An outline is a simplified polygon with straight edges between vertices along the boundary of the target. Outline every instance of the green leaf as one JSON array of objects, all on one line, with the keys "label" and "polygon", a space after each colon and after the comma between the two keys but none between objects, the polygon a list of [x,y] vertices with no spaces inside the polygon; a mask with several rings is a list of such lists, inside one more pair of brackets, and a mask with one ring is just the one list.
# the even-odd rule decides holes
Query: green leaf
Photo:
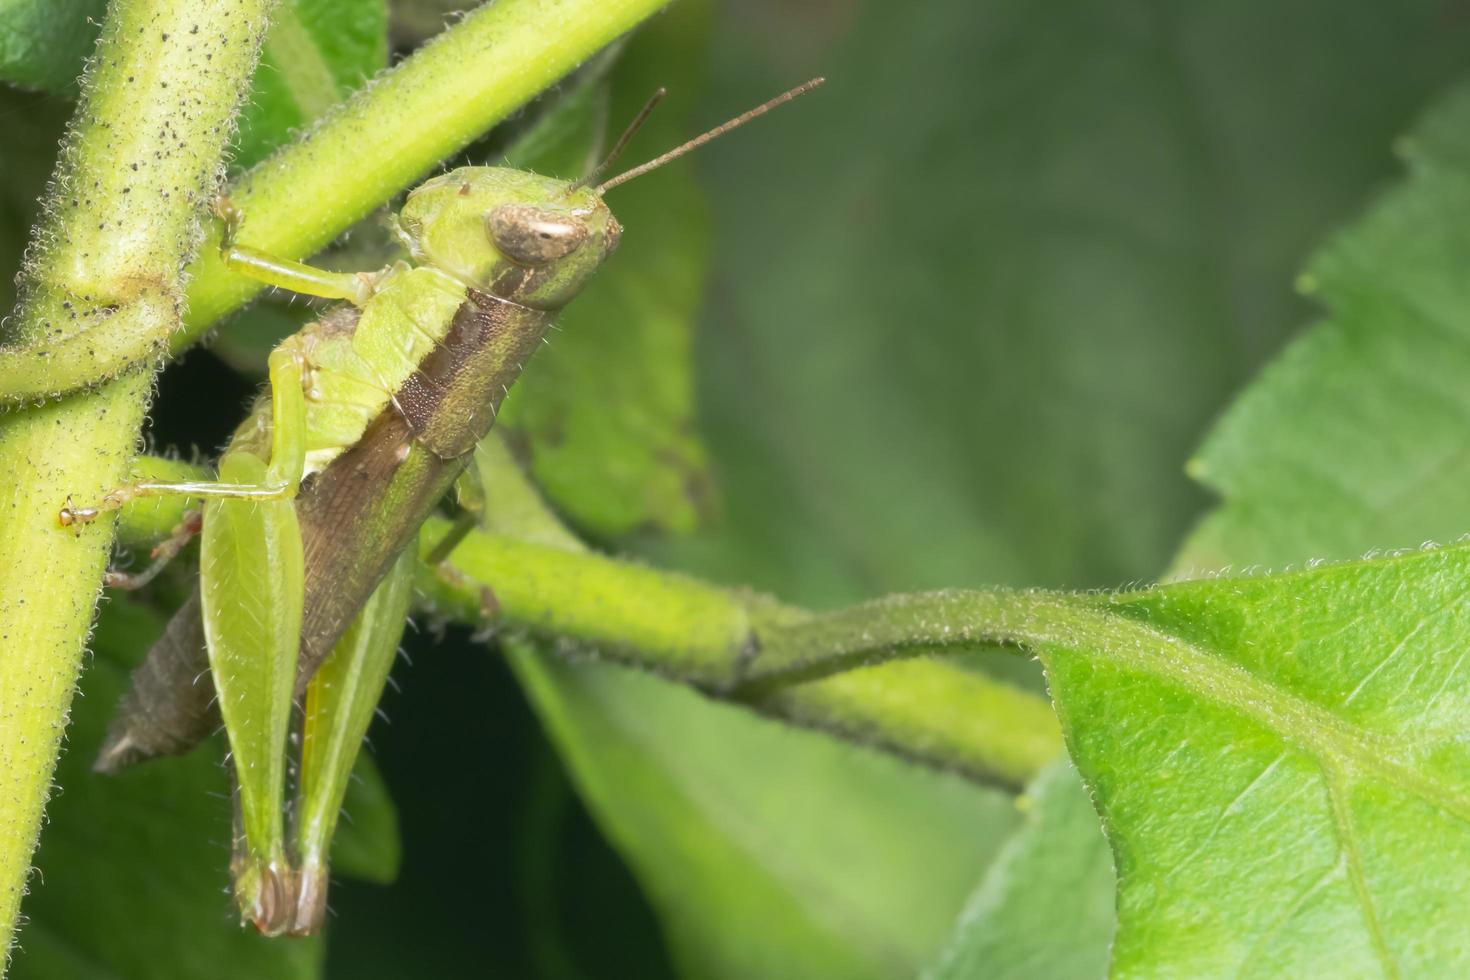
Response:
[{"label": "green leaf", "polygon": [[[1463,68],[1463,33],[1446,29],[1437,4],[1258,0],[1221,4],[1088,4],[927,3],[922,17],[879,4],[823,17],[808,12],[795,32],[790,5],[753,5],[721,31],[706,122],[820,71],[832,79],[823,90],[699,152],[713,208],[715,270],[700,339],[700,417],[719,469],[724,514],[713,531],[639,545],[661,562],[821,608],[896,590],[978,583],[1109,584],[1157,575],[1204,499],[1179,470],[1203,425],[1304,315],[1289,286],[1303,253],[1393,167],[1385,148],[1429,94]],[[1054,931],[1079,934],[1088,924],[1058,905]],[[1079,826],[1074,851],[1096,853],[1098,828]],[[1046,863],[1064,881],[1078,871]]]},{"label": "green leaf", "polygon": [[1191,473],[1222,493],[1226,502],[1195,532],[1175,565],[1182,571],[1239,563],[1285,564],[1320,557],[1350,557],[1372,549],[1414,546],[1426,540],[1450,541],[1470,529],[1470,510],[1464,491],[1470,477],[1466,421],[1470,398],[1463,380],[1470,372],[1470,288],[1463,271],[1470,263],[1470,89],[1462,89],[1441,103],[1399,147],[1411,175],[1332,241],[1313,260],[1301,282],[1332,314],[1305,334],[1238,399],[1190,464]]},{"label": "green leaf", "polygon": [[[610,193],[608,202],[625,229],[618,252],[605,270],[561,316],[548,348],[539,353],[508,400],[500,421],[526,448],[532,473],[547,494],[574,523],[597,536],[616,536],[642,528],[684,531],[696,525],[711,504],[705,453],[695,433],[692,370],[692,325],[703,291],[707,262],[708,218],[688,163],[681,161]],[[671,92],[632,141],[621,161],[625,166],[651,157],[685,139],[708,19],[708,4],[682,3],[633,38],[612,74],[610,111],[584,83],[564,112],[548,121],[562,132],[532,131],[539,145],[512,153],[514,164],[570,177],[582,176],[588,157],[564,137],[569,121],[581,123],[584,147],[592,145],[592,131],[609,120],[615,129],[627,124],[655,89],[664,84]]]},{"label": "green leaf", "polygon": [[[1190,470],[1226,495],[1224,503],[1189,540],[1175,565],[1180,570],[1256,563],[1279,564],[1460,535],[1470,523],[1463,497],[1465,318],[1470,301],[1459,272],[1470,252],[1463,226],[1470,217],[1470,89],[1443,99],[1400,146],[1409,164],[1409,175],[1315,257],[1303,282],[1331,310],[1244,393],[1209,438]],[[1464,853],[1463,825],[1446,828],[1457,808],[1446,802],[1435,808],[1383,785],[1403,778],[1381,775],[1330,796],[1361,838],[1358,862],[1381,940],[1376,945],[1359,900],[1357,928],[1340,925],[1353,908],[1338,882],[1326,883],[1280,934],[1302,950],[1322,936],[1339,936],[1343,955],[1357,955],[1369,973],[1384,949],[1396,959],[1406,938],[1422,932],[1419,954],[1437,957],[1431,972],[1453,972],[1457,956],[1463,963],[1463,896],[1447,903],[1425,894],[1441,883],[1452,888]],[[1394,603],[1358,628],[1382,633],[1372,644],[1375,660],[1312,665],[1296,644],[1277,669],[1295,672],[1294,686],[1315,689],[1319,703],[1334,683],[1338,701],[1399,731],[1397,742],[1383,737],[1381,752],[1424,761],[1410,772],[1464,771],[1455,747],[1443,739],[1457,721],[1450,707],[1461,694],[1457,660],[1465,632],[1455,585],[1405,581],[1403,598],[1365,595],[1363,600]],[[1243,900],[1270,903],[1282,887],[1268,862],[1297,816],[1284,809],[1266,835],[1219,867],[1251,879]],[[1300,756],[1287,756],[1254,793],[1265,799],[1301,768]],[[1346,821],[1314,815],[1318,851]],[[1377,862],[1394,843],[1413,854],[1390,874]],[[1170,806],[1168,794],[1140,790],[1135,806]],[[1301,973],[1300,965],[1266,960],[1262,969]],[[1420,881],[1385,883],[1417,868]],[[1424,617],[1406,634],[1405,619],[1416,611]],[[1220,781],[1240,778],[1233,759]],[[1345,651],[1354,637],[1350,631],[1335,641]],[[1276,625],[1285,638],[1294,632],[1290,621]],[[1330,612],[1317,608],[1298,613],[1326,618]],[[1192,833],[1186,824],[1175,828],[1182,840]],[[1189,615],[1187,603],[1167,615]],[[1405,926],[1405,909],[1420,920]],[[1257,750],[1246,745],[1240,763]],[[1363,592],[1386,585],[1364,582]],[[1464,556],[1459,548],[1438,555]],[[1416,972],[1411,959],[1400,970]]]},{"label": "green leaf", "polygon": [[1103,814],[1119,872],[1119,926],[1112,969],[1119,976],[1407,976],[1464,974],[1470,962],[1470,756],[1466,740],[1470,703],[1470,547],[1462,546],[1273,576],[1200,580],[1115,596],[1101,604],[1107,612],[1079,612],[1039,647],[1071,751]]},{"label": "green leaf", "polygon": [[247,168],[289,139],[294,131],[306,126],[387,65],[387,0],[284,0],[275,9],[250,98],[241,114],[239,143],[232,162],[236,168]]},{"label": "green leaf", "polygon": [[1465,27],[1448,27],[1437,0],[1385,4],[1362,0],[1245,0],[1227,3],[1064,2],[1041,9],[1023,0],[977,3],[926,3],[922,18],[903,5],[866,4],[856,13],[805,20],[792,32],[788,7],[771,4],[721,30],[706,121],[822,71],[827,87],[699,152],[711,196],[717,263],[701,339],[700,410],[727,506],[723,527],[693,544],[659,544],[659,553],[727,581],[753,585],[806,605],[829,606],[889,591],[999,582],[1076,587],[1155,578],[1205,499],[1179,470],[1205,424],[1304,316],[1289,286],[1305,252],[1393,168],[1386,147],[1434,90],[1464,68]]},{"label": "green leaf", "polygon": [[[658,911],[681,971],[693,977],[802,976],[882,977],[912,974],[933,954],[967,890],[1016,819],[1004,797],[815,735],[788,731],[743,711],[709,704],[691,693],[616,668],[547,663],[522,650],[513,663],[599,824],[628,862]],[[627,229],[618,254],[591,289],[569,309],[558,332],[511,395],[521,406],[506,414],[531,450],[532,471],[553,501],[585,527],[611,534],[637,523],[682,526],[697,517],[688,468],[702,457],[688,432],[688,339],[700,274],[690,277],[694,200],[677,168],[619,188],[610,203]],[[657,83],[668,83],[674,100],[688,89],[674,83],[689,67],[659,68],[683,46],[701,12],[686,3],[630,43],[614,81],[626,104],[609,114],[615,125],[630,117]],[[625,165],[655,154],[689,133],[665,104],[625,157]],[[530,131],[544,149],[537,166],[582,168],[587,154],[544,124]],[[579,114],[584,126],[596,124],[603,107],[586,88],[573,90],[553,121]],[[686,391],[674,412],[658,392],[669,383]],[[916,845],[914,825],[934,836]]]},{"label": "green leaf", "polygon": [[186,757],[159,760],[112,778],[89,771],[114,706],[126,686],[127,669],[137,663],[164,626],[164,618],[133,603],[115,600],[105,605],[94,643],[95,655],[83,674],[57,776],[60,788],[50,803],[26,910],[27,917],[10,975],[14,980],[94,977],[253,978],[310,978],[318,975],[323,946],[317,941],[270,941],[237,926],[229,895],[230,803],[218,743]]},{"label": "green leaf", "polygon": [[1111,854],[1098,831],[1092,802],[1073,767],[1062,760],[1041,774],[1018,803],[1023,803],[1027,821],[1013,835],[972,896],[940,961],[925,975],[931,980],[967,980],[982,976],[993,980],[1043,978],[1050,980],[1091,980],[1105,975],[1115,926],[1114,903],[1115,881]]},{"label": "green leaf", "polygon": [[107,4],[106,0],[0,0],[0,80],[24,87],[58,92],[67,91],[73,94],[84,60],[91,54]]},{"label": "green leaf", "polygon": [[50,174],[66,121],[66,106],[55,99],[7,89],[0,85],[0,117],[5,123],[10,140],[4,152],[4,179],[0,181],[0,311],[8,314],[16,300],[15,277],[20,268],[31,225],[36,220],[46,181]]},{"label": "green leaf", "polygon": [[402,858],[397,812],[381,773],[368,752],[364,751],[357,758],[331,848],[331,865],[334,873],[378,884],[390,884],[397,878]]},{"label": "green leaf", "polygon": [[[825,89],[701,151],[696,163],[712,188],[718,264],[701,340],[700,411],[719,463],[725,518],[717,531],[641,547],[667,561],[820,607],[893,589],[987,581],[1096,583],[1153,575],[1202,500],[1178,469],[1200,426],[1301,316],[1287,285],[1304,249],[1391,166],[1382,149],[1421,100],[1464,62],[1432,3],[1253,2],[1160,9],[1068,3],[1039,18],[1033,5],[934,3],[921,19],[875,4],[792,35],[787,8],[760,8],[723,26],[703,118],[708,125],[819,70],[833,79]],[[623,844],[647,820],[631,770],[675,763],[616,755],[589,736],[578,779],[605,787],[590,803],[644,881],[680,882],[715,922],[723,904],[718,875],[671,848]],[[814,764],[790,785],[828,799],[823,810],[764,824],[771,840],[862,804],[866,778]],[[750,765],[742,741],[687,762],[713,774]],[[946,780],[914,778],[911,806],[941,811]],[[682,741],[720,710],[692,704],[673,730]],[[774,959],[786,933],[766,925],[744,930],[748,944],[770,934]],[[904,929],[904,890],[887,887],[894,929]],[[699,964],[693,941],[681,944],[681,962]],[[578,723],[593,726],[590,704],[577,700]],[[772,33],[788,39],[780,60],[770,54]],[[918,875],[927,857],[915,852],[903,873]],[[1240,50],[1253,51],[1252,72],[1239,72]],[[621,252],[602,276],[623,275]]]},{"label": "green leaf", "polygon": [[711,704],[689,691],[616,666],[565,663],[520,644],[512,651],[512,662],[587,800],[615,845],[625,855],[660,914],[675,960],[688,978],[912,976],[938,949],[949,920],[1017,817],[1008,798],[831,739],[758,720],[742,709]]},{"label": "green leaf", "polygon": [[[242,113],[235,167],[252,165],[387,64],[387,0],[283,0],[276,8],[249,99]],[[107,0],[0,0],[0,81],[74,95],[74,84],[94,46]]]},{"label": "green leaf", "polygon": [[597,157],[602,152],[609,111],[609,91],[608,70],[616,61],[617,51],[612,51],[581,72],[507,149],[504,155],[504,165],[572,180],[585,176],[598,162]]}]

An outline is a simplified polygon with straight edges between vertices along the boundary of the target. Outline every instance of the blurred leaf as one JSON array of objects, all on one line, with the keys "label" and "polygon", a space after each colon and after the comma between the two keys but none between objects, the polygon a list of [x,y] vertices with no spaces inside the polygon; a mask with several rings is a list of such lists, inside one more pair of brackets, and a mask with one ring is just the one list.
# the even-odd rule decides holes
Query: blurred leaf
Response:
[{"label": "blurred leaf", "polygon": [[239,142],[232,164],[244,170],[290,138],[293,131],[307,125],[387,64],[387,0],[284,0],[275,8],[250,97],[241,113]]},{"label": "blurred leaf", "polygon": [[0,0],[0,80],[24,87],[59,92],[73,90],[84,60],[91,54],[100,24],[106,11],[107,0]]},{"label": "blurred leaf", "polygon": [[503,165],[561,177],[570,180],[583,176],[595,165],[605,136],[609,99],[607,71],[583,74],[574,80],[506,151]]},{"label": "blurred leaf", "polygon": [[396,809],[379,769],[367,751],[359,753],[343,805],[343,812],[332,842],[331,865],[333,873],[379,884],[390,884],[397,876],[401,862],[401,846]]},{"label": "blurred leaf", "polygon": [[[1332,317],[1310,329],[1242,395],[1207,441],[1191,471],[1225,494],[1225,503],[1191,536],[1175,566],[1183,570],[1234,564],[1296,562],[1459,535],[1470,523],[1463,497],[1466,441],[1462,384],[1469,299],[1460,271],[1470,251],[1463,225],[1470,216],[1470,89],[1461,89],[1439,103],[1401,145],[1410,174],[1316,256],[1302,282],[1327,304]],[[1442,694],[1428,702],[1436,716],[1413,719],[1412,725],[1436,739],[1450,727],[1436,721],[1465,687],[1457,665],[1447,671],[1445,658],[1463,648],[1464,624],[1435,650],[1433,636],[1454,628],[1463,587],[1445,597],[1422,587],[1396,597],[1395,608],[1439,600],[1443,607],[1424,619],[1411,642],[1378,649],[1382,670],[1367,675],[1364,711],[1387,708],[1411,717],[1424,685],[1442,684]],[[1445,811],[1400,803],[1393,827],[1436,864],[1419,868],[1420,879],[1402,886],[1403,897],[1424,902],[1423,890],[1459,879],[1451,868],[1464,852],[1462,825],[1444,833]],[[1419,923],[1407,924],[1378,907],[1385,943],[1394,954],[1416,929],[1437,925],[1464,931],[1454,920],[1464,901],[1426,903]],[[1331,936],[1331,904],[1326,896],[1302,907],[1302,927]],[[1373,851],[1364,851],[1369,884],[1381,884],[1386,874]],[[1351,797],[1357,806],[1382,804],[1383,790]],[[1440,744],[1435,763],[1452,764],[1459,748]],[[1442,956],[1430,972],[1452,970],[1448,952],[1425,945]],[[1250,853],[1266,854],[1270,844],[1257,840]],[[1421,759],[1436,745],[1415,745]]]},{"label": "blurred leaf", "polygon": [[1198,580],[1109,597],[1103,614],[1077,614],[1069,635],[1039,649],[1073,758],[1093,792],[1116,856],[1119,881],[1119,924],[1111,969],[1118,976],[1463,976],[1470,963],[1470,666],[1464,643],[1470,628],[1470,545],[1273,576]]},{"label": "blurred leaf", "polygon": [[[255,162],[387,64],[387,0],[282,0],[275,10],[250,98],[242,111],[240,139],[233,164],[242,168]],[[91,54],[106,8],[106,0],[0,0],[0,80],[72,95],[85,58]]]},{"label": "blurred leaf", "polygon": [[113,778],[92,773],[90,765],[131,668],[163,630],[163,618],[127,601],[107,603],[94,642],[95,656],[83,674],[57,776],[60,789],[50,803],[36,863],[39,873],[24,906],[27,917],[10,975],[13,979],[70,977],[273,978],[317,977],[322,950],[318,940],[271,941],[239,926],[227,888],[231,831],[228,787],[217,744],[185,757],[154,761]]},{"label": "blurred leaf", "polygon": [[936,952],[956,909],[1018,817],[1006,795],[977,788],[820,735],[794,731],[657,679],[618,667],[564,663],[521,644],[512,650],[512,663],[604,829],[627,858],[659,911],[676,961],[687,977],[894,977],[911,975]]},{"label": "blurred leaf", "polygon": [[419,977],[491,977],[584,980],[624,977],[651,980],[670,977],[656,920],[627,869],[579,806],[554,752],[503,658],[470,641],[466,630],[453,629],[441,644],[428,633],[404,636],[412,662],[394,670],[403,693],[387,693],[383,707],[392,724],[374,726],[373,751],[399,805],[404,855],[401,873],[391,887],[333,882],[327,975],[361,980]]},{"label": "blurred leaf", "polygon": [[925,975],[931,980],[970,980],[976,978],[1030,980],[1092,980],[1105,976],[1116,922],[1114,907],[1115,878],[1110,851],[1100,832],[1092,803],[1076,772],[1068,762],[1060,761],[1038,776],[1024,797],[1026,822],[1010,839],[970,900],[939,963]]},{"label": "blurred leaf", "polygon": [[390,31],[394,48],[402,49],[415,47],[444,29],[446,25],[453,22],[455,16],[476,6],[475,0],[392,0],[390,7]]},{"label": "blurred leaf", "polygon": [[9,137],[2,156],[4,179],[0,181],[0,318],[8,315],[16,300],[15,281],[32,224],[37,218],[44,187],[51,171],[71,105],[59,98],[19,92],[0,86],[0,121]]},{"label": "blurred leaf", "polygon": [[[931,956],[973,881],[1016,818],[1002,796],[809,733],[795,732],[626,671],[544,661],[524,652],[513,662],[599,823],[629,863],[658,911],[681,971],[695,977],[798,976],[882,977],[911,974]],[[529,445],[533,473],[551,498],[583,526],[606,535],[644,524],[685,527],[698,515],[690,468],[702,457],[688,432],[688,335],[703,272],[698,197],[677,166],[628,185],[610,202],[626,228],[620,251],[593,286],[568,309],[550,349],[541,353],[511,396],[517,408],[504,416]],[[614,74],[614,126],[631,117],[659,82],[688,98],[692,34],[703,35],[701,10],[685,3],[634,37]],[[568,133],[599,127],[602,107],[589,86],[571,91],[562,107],[525,137],[539,143],[538,160],[512,150],[512,162],[566,174],[583,168],[587,154]],[[689,134],[676,107],[662,105],[625,157],[624,166],[652,156]],[[916,847],[912,828],[926,827],[926,845]],[[660,390],[684,392],[671,401]]]},{"label": "blurred leaf", "polygon": [[262,381],[266,378],[267,355],[286,337],[297,331],[322,312],[313,306],[276,301],[276,296],[267,296],[232,318],[209,342],[209,351],[246,378]]},{"label": "blurred leaf", "polygon": [[831,79],[827,87],[700,152],[698,167],[709,176],[718,261],[701,340],[701,420],[719,466],[728,519],[717,534],[657,545],[654,555],[817,607],[894,590],[990,583],[1103,585],[1156,576],[1204,499],[1179,470],[1204,423],[1303,315],[1289,283],[1303,253],[1391,167],[1387,143],[1436,87],[1462,68],[1469,24],[1432,0],[1385,5],[1367,0],[1244,0],[1240,2],[1064,2],[1041,7],[1022,1],[926,3],[922,17],[900,4],[818,4],[819,11],[750,0],[721,23],[706,123],[820,71]]},{"label": "blurred leaf", "polygon": [[[1304,250],[1390,168],[1387,143],[1431,91],[1463,66],[1463,29],[1427,0],[1398,5],[1308,0],[1165,4],[1026,4],[927,4],[921,17],[886,6],[744,4],[720,25],[713,102],[748,105],[818,71],[832,79],[823,90],[700,153],[714,208],[716,276],[701,339],[701,418],[719,468],[725,519],[716,531],[639,545],[658,560],[820,608],[898,589],[983,583],[1107,584],[1156,574],[1202,499],[1178,470],[1201,425],[1302,315],[1288,284]],[[1078,935],[1090,926],[1074,906],[1055,906],[1054,932]],[[1084,822],[1067,854],[1087,854],[1099,831]]]},{"label": "blurred leaf", "polygon": [[[681,531],[694,527],[708,507],[710,493],[704,452],[693,428],[692,322],[702,296],[707,260],[705,206],[686,162],[681,161],[611,193],[609,203],[625,230],[617,253],[598,277],[558,319],[558,329],[509,397],[500,421],[526,448],[532,473],[549,496],[579,527],[604,538],[645,527]],[[537,145],[510,154],[514,165],[571,178],[583,175],[588,158],[567,135],[580,126],[584,149],[608,118],[616,130],[627,124],[655,89],[664,84],[671,92],[630,144],[622,162],[625,166],[654,156],[685,138],[707,31],[707,3],[680,3],[634,36],[612,75],[610,112],[585,81],[565,108],[530,133]]]},{"label": "blurred leaf", "polygon": [[1470,530],[1470,433],[1465,422],[1470,413],[1470,283],[1463,271],[1470,266],[1470,94],[1468,87],[1441,102],[1400,146],[1411,175],[1315,256],[1301,282],[1329,308],[1331,318],[1312,327],[1237,400],[1190,464],[1190,473],[1221,492],[1226,502],[1192,535],[1176,564],[1181,571],[1250,563],[1278,565],[1322,557],[1349,557],[1374,549],[1414,546],[1428,539],[1451,540]]}]

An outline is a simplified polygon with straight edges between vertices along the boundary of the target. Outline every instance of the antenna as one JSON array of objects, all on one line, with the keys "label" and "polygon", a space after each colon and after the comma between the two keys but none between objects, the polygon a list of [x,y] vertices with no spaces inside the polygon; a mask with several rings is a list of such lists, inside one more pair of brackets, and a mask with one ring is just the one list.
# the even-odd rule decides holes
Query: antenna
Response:
[{"label": "antenna", "polygon": [[666,87],[659,87],[651,96],[639,112],[630,123],[605,157],[590,173],[569,185],[565,192],[568,194],[597,180],[622,153],[631,139],[641,127],[656,106],[667,94]]},{"label": "antenna", "polygon": [[750,110],[686,142],[647,162],[609,179],[596,187],[597,194],[602,194],[611,189],[657,168],[782,105],[825,83],[825,77],[816,77],[801,85],[789,90]]}]

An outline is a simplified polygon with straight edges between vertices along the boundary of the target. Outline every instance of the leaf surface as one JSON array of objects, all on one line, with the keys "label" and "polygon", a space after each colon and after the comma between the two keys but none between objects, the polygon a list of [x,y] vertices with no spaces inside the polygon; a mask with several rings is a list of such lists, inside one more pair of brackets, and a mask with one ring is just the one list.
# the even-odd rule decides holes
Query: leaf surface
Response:
[{"label": "leaf surface", "polygon": [[1301,285],[1328,307],[1330,317],[1309,329],[1237,399],[1190,464],[1191,473],[1222,494],[1225,503],[1200,526],[1175,563],[1180,572],[1215,568],[1229,563],[1281,565],[1317,558],[1353,557],[1374,549],[1416,546],[1427,540],[1450,541],[1470,530],[1470,508],[1463,490],[1470,481],[1470,388],[1470,283],[1463,274],[1470,257],[1470,90],[1465,87],[1440,102],[1399,146],[1410,175],[1322,249],[1309,265]]},{"label": "leaf surface", "polygon": [[1396,4],[1303,0],[1214,3],[1029,3],[928,3],[923,16],[882,4],[796,15],[787,4],[749,2],[721,25],[711,88],[721,107],[749,105],[819,71],[831,79],[824,88],[699,152],[713,210],[715,273],[699,340],[701,418],[721,475],[724,522],[692,543],[660,543],[658,554],[729,582],[753,585],[802,604],[825,607],[892,591],[998,583],[1082,587],[1156,578],[1206,500],[1180,470],[1206,424],[1306,315],[1290,284],[1306,253],[1394,167],[1388,147],[1427,98],[1463,70],[1464,24],[1449,24],[1433,0]]},{"label": "leaf surface", "polygon": [[[1304,254],[1394,168],[1389,144],[1429,96],[1463,69],[1462,35],[1431,1],[1397,4],[1250,0],[1227,4],[1061,4],[928,4],[923,17],[879,5],[821,15],[780,4],[748,3],[722,23],[712,90],[724,105],[750,104],[818,70],[832,79],[822,91],[700,152],[714,213],[716,270],[700,339],[700,415],[719,471],[724,510],[715,530],[641,546],[662,562],[822,608],[896,590],[984,583],[1104,585],[1157,576],[1204,500],[1179,470],[1203,425],[1306,315],[1290,284]],[[1036,861],[1032,880],[1009,882],[1015,903],[1034,885],[1043,906],[1080,874],[1064,861]],[[1056,931],[1087,929],[1071,906],[1052,904]]]},{"label": "leaf surface", "polygon": [[58,92],[72,89],[86,57],[90,55],[107,5],[106,0],[72,0],[63,4],[50,0],[0,0],[0,80],[23,87]]},{"label": "leaf surface", "polygon": [[658,910],[676,963],[688,978],[737,978],[766,976],[876,978],[913,975],[938,946],[954,912],[1018,817],[1007,798],[814,733],[794,731],[622,667],[566,664],[522,645],[511,660],[604,830],[627,858]]},{"label": "leaf surface", "polygon": [[331,860],[333,873],[377,884],[389,884],[396,879],[403,859],[396,808],[379,768],[368,751],[362,751],[357,758],[343,805],[342,817],[332,842]]},{"label": "leaf surface", "polygon": [[251,166],[290,138],[295,131],[310,124],[357,87],[387,65],[387,0],[284,0],[276,7],[254,79],[251,96],[241,113],[239,141],[231,165],[241,169]]},{"label": "leaf surface", "polygon": [[1095,980],[1105,974],[1116,921],[1114,910],[1115,879],[1111,853],[1097,829],[1097,817],[1076,770],[1061,760],[1039,775],[1018,803],[1024,803],[1025,823],[1014,833],[970,899],[942,956],[926,975],[929,980],[969,980],[973,977],[1062,980]]},{"label": "leaf surface", "polygon": [[[964,894],[1017,818],[1003,796],[812,734],[789,730],[623,669],[548,662],[522,650],[513,663],[598,824],[628,862],[660,916],[672,953],[684,974],[692,977],[805,976],[882,977],[913,974],[937,947]],[[689,426],[690,336],[704,263],[701,207],[687,171],[677,165],[617,189],[608,202],[627,229],[618,251],[590,289],[568,308],[556,333],[512,393],[509,420],[530,452],[532,472],[549,498],[585,528],[608,535],[637,526],[682,527],[695,520],[702,457]],[[703,36],[703,12],[685,4],[631,43],[613,76],[612,128],[631,117],[656,84],[669,84],[671,101],[687,97],[694,37]],[[586,164],[586,132],[604,109],[586,86],[570,91],[557,113],[530,132],[538,153],[512,150],[511,161],[563,174]],[[628,166],[688,136],[678,104],[660,106],[622,162]],[[567,118],[583,123],[582,150],[567,135]],[[915,846],[914,825],[928,827],[925,843]]]},{"label": "leaf surface", "polygon": [[1470,725],[1470,548],[1462,546],[1271,576],[1196,580],[1113,597],[1040,645],[1073,758],[1094,792],[1117,860],[1121,892],[1112,971],[1118,975],[1445,975],[1470,970]]},{"label": "leaf surface", "polygon": [[[680,161],[609,193],[608,203],[625,230],[616,253],[590,285],[559,317],[556,331],[508,397],[501,421],[525,450],[533,475],[552,501],[578,526],[598,537],[614,537],[644,528],[690,531],[709,511],[711,490],[706,457],[694,426],[693,327],[708,268],[706,208],[687,161]],[[648,26],[633,39],[613,70],[607,94],[598,93],[596,78],[582,83],[533,136],[533,144],[512,148],[510,164],[574,179],[588,168],[590,146],[609,142],[629,123],[655,89],[665,85],[670,93],[632,140],[618,165],[623,168],[657,155],[691,135],[688,126],[708,18],[707,5],[688,2]],[[605,127],[612,137],[597,139]]]},{"label": "leaf surface", "polygon": [[[1260,932],[1250,963],[1258,973],[1293,974],[1333,969],[1360,974],[1426,972],[1415,956],[1433,957],[1432,973],[1463,970],[1464,895],[1453,895],[1466,853],[1461,789],[1465,765],[1452,733],[1463,728],[1463,589],[1448,566],[1441,575],[1396,583],[1364,577],[1362,600],[1388,605],[1343,630],[1315,659],[1305,658],[1292,621],[1278,623],[1281,640],[1259,644],[1249,659],[1318,706],[1330,706],[1371,737],[1374,755],[1343,761],[1341,751],[1274,750],[1255,725],[1217,707],[1200,717],[1202,736],[1232,725],[1256,730],[1226,766],[1184,747],[1169,769],[1209,767],[1244,794],[1241,806],[1223,806],[1214,822],[1163,786],[1143,787],[1109,821],[1141,825],[1146,805],[1181,814],[1171,825],[1178,842],[1147,859],[1135,888],[1125,869],[1123,900],[1160,893],[1157,872],[1169,859],[1213,862],[1243,896],[1230,912],[1255,925],[1254,910],[1277,910],[1282,893],[1296,896],[1274,932]],[[1236,401],[1190,466],[1193,474],[1222,492],[1226,500],[1191,537],[1175,563],[1180,573],[1225,565],[1280,565],[1458,536],[1470,523],[1463,496],[1465,437],[1463,385],[1470,304],[1460,271],[1470,252],[1463,226],[1470,214],[1470,92],[1463,89],[1440,101],[1400,146],[1410,173],[1314,257],[1302,284],[1329,308],[1330,318],[1313,326]],[[1216,855],[1217,841],[1233,837],[1247,805],[1278,801],[1281,810],[1229,859]],[[1190,888],[1175,908],[1133,909],[1134,931],[1176,928],[1200,902]],[[1199,584],[1148,616],[1173,620],[1198,615],[1209,585]],[[1204,614],[1210,634],[1248,636],[1261,612],[1223,623]],[[1278,871],[1276,857],[1294,844],[1299,859]],[[1410,560],[1430,562],[1465,553],[1457,548]],[[1330,619],[1330,607],[1298,613]],[[1181,852],[1190,840],[1201,850],[1197,858]]]}]

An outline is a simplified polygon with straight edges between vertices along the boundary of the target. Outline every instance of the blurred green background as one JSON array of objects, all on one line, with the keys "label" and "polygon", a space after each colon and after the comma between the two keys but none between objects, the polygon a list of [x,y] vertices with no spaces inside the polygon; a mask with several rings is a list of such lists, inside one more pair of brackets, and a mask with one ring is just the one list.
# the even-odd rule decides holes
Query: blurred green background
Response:
[{"label": "blurred green background", "polygon": [[[610,549],[820,608],[902,589],[993,584],[1098,587],[1157,577],[1211,501],[1182,471],[1212,419],[1314,313],[1291,286],[1310,251],[1397,174],[1390,147],[1427,103],[1464,72],[1470,12],[1448,0],[940,1],[914,6],[842,0],[679,2],[630,42],[612,76],[608,118],[616,129],[658,83],[675,93],[627,156],[636,161],[818,73],[826,88],[675,167],[608,195],[627,229],[625,246],[528,374],[509,419],[546,493],[588,538]],[[338,881],[326,943],[265,944],[234,930],[225,893],[224,774],[203,754],[108,781],[85,771],[128,662],[142,655],[168,595],[107,606],[45,834],[13,976],[897,977],[934,965],[966,901],[1023,820],[1012,796],[812,733],[792,731],[615,667],[517,657],[518,673],[455,627],[412,634],[372,750],[397,813],[398,856],[386,803],[364,801],[359,875]],[[0,117],[13,135],[0,155],[0,261],[9,284],[70,103],[60,41],[35,60],[15,48],[38,5],[0,0],[0,47],[12,78],[43,90],[0,94]],[[227,327],[216,352],[194,351],[163,375],[150,438],[158,445],[208,453],[225,439],[253,390],[260,343],[310,313],[277,301]],[[294,3],[344,88],[440,27],[449,4]],[[254,160],[306,119],[263,67],[240,155]],[[1106,936],[1058,922],[1057,940],[1105,950]],[[465,157],[494,163],[523,119]],[[1014,684],[1039,684],[1028,663],[998,662]]]}]

